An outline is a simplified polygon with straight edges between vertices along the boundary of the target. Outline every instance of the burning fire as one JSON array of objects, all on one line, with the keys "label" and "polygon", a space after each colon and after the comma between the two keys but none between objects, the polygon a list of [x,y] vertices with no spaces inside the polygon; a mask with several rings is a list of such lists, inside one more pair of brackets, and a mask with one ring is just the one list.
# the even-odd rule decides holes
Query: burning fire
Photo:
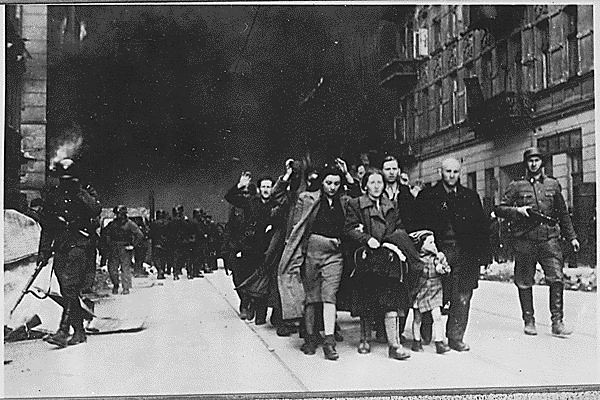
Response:
[{"label": "burning fire", "polygon": [[61,144],[56,151],[55,155],[50,161],[50,168],[53,169],[55,168],[55,164],[62,160],[66,158],[72,158],[79,150],[83,142],[83,137],[78,137],[73,139],[66,141]]}]

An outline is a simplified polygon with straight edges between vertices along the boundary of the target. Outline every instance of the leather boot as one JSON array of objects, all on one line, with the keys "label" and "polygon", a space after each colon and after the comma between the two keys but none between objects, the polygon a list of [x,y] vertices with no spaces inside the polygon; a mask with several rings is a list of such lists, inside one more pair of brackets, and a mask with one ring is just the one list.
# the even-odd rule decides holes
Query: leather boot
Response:
[{"label": "leather boot", "polygon": [[65,299],[65,304],[61,318],[58,331],[56,333],[46,336],[43,340],[49,343],[57,346],[63,348],[67,348],[68,344],[70,325],[70,314],[72,309],[71,300]]},{"label": "leather boot", "polygon": [[532,288],[522,289],[518,289],[519,294],[519,298],[522,312],[522,316],[524,323],[524,333],[527,335],[537,335],[535,323],[534,314],[533,299]]},{"label": "leather boot", "polygon": [[559,337],[566,337],[572,334],[572,330],[566,327],[563,322],[563,292],[564,288],[562,282],[552,282],[550,285],[550,308],[552,324],[552,335]]},{"label": "leather boot", "polygon": [[323,349],[324,355],[326,359],[334,361],[339,359],[339,355],[336,350],[336,343],[334,335],[326,335],[325,338],[323,345]]},{"label": "leather boot", "polygon": [[83,320],[82,311],[79,307],[73,314],[71,318],[71,324],[74,329],[74,333],[72,337],[68,342],[68,345],[75,345],[81,343],[83,343],[87,341],[85,330],[83,324]]},{"label": "leather boot", "polygon": [[304,337],[305,342],[303,344],[300,349],[304,354],[308,355],[312,355],[316,354],[316,349],[318,345],[317,343],[317,339],[316,335],[312,334],[307,334],[305,338]]},{"label": "leather boot", "polygon": [[450,347],[447,345],[442,341],[436,341],[435,343],[436,349],[436,353],[439,354],[443,354],[449,351],[450,351]]},{"label": "leather boot", "polygon": [[366,354],[370,353],[370,344],[369,342],[371,338],[371,321],[365,318],[360,317],[360,342],[358,348],[358,354]]},{"label": "leather boot", "polygon": [[266,301],[256,301],[255,304],[255,314],[256,312],[255,321],[255,325],[262,325],[266,324],[267,308]]}]

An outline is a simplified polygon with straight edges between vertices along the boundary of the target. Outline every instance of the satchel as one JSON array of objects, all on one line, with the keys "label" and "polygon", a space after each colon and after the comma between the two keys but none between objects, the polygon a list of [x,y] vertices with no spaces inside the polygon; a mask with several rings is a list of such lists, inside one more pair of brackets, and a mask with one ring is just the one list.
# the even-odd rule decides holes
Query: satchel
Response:
[{"label": "satchel", "polygon": [[376,249],[372,249],[366,246],[362,246],[354,251],[354,261],[356,272],[362,274],[373,274],[380,277],[396,279],[403,283],[408,272],[408,265],[405,261],[401,261],[398,255],[393,251],[387,248],[383,247]]}]

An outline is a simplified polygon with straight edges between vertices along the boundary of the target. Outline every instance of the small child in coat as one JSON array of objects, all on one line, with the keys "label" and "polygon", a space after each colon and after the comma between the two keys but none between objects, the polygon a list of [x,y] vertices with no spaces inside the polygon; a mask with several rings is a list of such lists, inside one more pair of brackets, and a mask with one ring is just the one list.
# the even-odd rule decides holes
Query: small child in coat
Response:
[{"label": "small child in coat", "polygon": [[414,341],[412,346],[412,350],[418,352],[422,352],[421,336],[420,332],[422,313],[431,311],[433,322],[433,339],[435,343],[437,354],[443,354],[451,349],[443,342],[444,332],[444,327],[442,321],[441,307],[443,303],[442,279],[441,276],[450,272],[450,267],[444,254],[437,249],[433,232],[426,230],[420,230],[410,234],[411,238],[420,254],[421,259],[425,265],[413,292],[414,296],[413,306],[413,333]]}]

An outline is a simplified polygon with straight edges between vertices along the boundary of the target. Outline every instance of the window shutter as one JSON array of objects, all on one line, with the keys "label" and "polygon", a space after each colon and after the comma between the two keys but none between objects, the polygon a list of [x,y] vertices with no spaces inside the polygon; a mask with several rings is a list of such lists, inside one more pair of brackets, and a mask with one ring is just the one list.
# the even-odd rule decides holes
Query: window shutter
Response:
[{"label": "window shutter", "polygon": [[549,26],[550,34],[549,52],[550,58],[550,78],[552,83],[555,84],[566,81],[568,77],[568,72],[567,55],[565,49],[565,42],[566,34],[564,30],[567,20],[566,15],[562,12],[559,13],[550,17],[550,22]]},{"label": "window shutter", "polygon": [[534,38],[533,29],[531,26],[530,28],[524,29],[522,33],[522,38],[521,42],[522,50],[521,54],[522,58],[521,60],[524,83],[528,91],[535,91],[535,71],[534,62],[535,58],[534,49]]},{"label": "window shutter", "polygon": [[590,5],[578,5],[578,35],[580,64],[580,73],[583,74],[593,69],[594,44],[593,43],[593,7]]}]

